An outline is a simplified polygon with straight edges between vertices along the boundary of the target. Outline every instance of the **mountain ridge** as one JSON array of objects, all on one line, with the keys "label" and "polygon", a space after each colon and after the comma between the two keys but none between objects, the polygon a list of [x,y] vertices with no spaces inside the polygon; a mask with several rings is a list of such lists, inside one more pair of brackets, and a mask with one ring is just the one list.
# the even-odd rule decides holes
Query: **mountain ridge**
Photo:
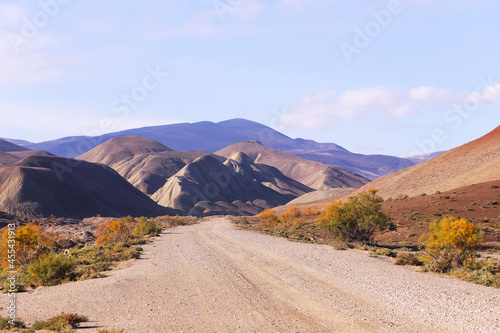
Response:
[{"label": "mountain ridge", "polygon": [[353,153],[334,143],[321,143],[311,140],[299,138],[293,139],[269,127],[256,122],[240,118],[216,122],[205,121],[192,123],[183,123],[136,128],[110,133],[97,137],[74,136],[38,143],[23,145],[31,149],[45,150],[58,156],[74,158],[81,155],[112,138],[122,136],[142,136],[156,141],[176,151],[202,150],[212,153],[238,142],[249,140],[258,140],[268,147],[316,161],[345,168],[372,180],[415,164],[420,161],[386,155],[365,155]]}]

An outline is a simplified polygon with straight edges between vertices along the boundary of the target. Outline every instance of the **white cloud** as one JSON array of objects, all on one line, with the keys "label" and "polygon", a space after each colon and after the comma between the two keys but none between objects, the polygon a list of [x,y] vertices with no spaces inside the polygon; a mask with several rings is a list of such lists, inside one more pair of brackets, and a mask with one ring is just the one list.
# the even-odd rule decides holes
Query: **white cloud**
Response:
[{"label": "white cloud", "polygon": [[[325,91],[303,96],[297,104],[290,108],[290,112],[282,116],[281,122],[293,126],[324,130],[334,125],[341,120],[354,120],[375,114],[381,116],[402,117],[417,111],[422,108],[444,108],[463,100],[464,94],[433,87],[419,87],[406,91],[392,90],[386,87],[373,87],[371,88],[351,90],[340,93],[329,91]],[[491,92],[485,88],[485,98],[493,100],[500,100],[500,84],[499,87]]]},{"label": "white cloud", "polygon": [[479,100],[483,100],[490,103],[496,103],[500,101],[500,84],[496,84],[491,86],[485,87],[479,96],[478,95]]}]

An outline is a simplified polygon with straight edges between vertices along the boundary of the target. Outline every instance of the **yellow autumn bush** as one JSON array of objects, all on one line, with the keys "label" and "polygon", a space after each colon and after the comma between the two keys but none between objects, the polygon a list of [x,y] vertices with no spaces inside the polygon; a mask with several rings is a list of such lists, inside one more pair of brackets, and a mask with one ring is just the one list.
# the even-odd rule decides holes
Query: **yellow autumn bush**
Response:
[{"label": "yellow autumn bush", "polygon": [[302,211],[297,207],[296,206],[292,206],[290,207],[289,207],[288,211],[279,217],[279,222],[284,223],[282,224],[288,225],[292,223],[295,220],[299,218],[303,215]]},{"label": "yellow autumn bush", "polygon": [[319,215],[321,213],[320,210],[308,207],[304,210],[304,213],[302,213],[306,216]]},{"label": "yellow autumn bush", "polygon": [[[43,253],[45,248],[55,247],[56,243],[51,239],[51,235],[43,231],[43,227],[35,222],[31,222],[24,226],[17,228],[13,231],[6,228],[3,232],[0,241],[0,251],[2,268],[9,267],[9,249],[11,253],[15,253],[16,266],[20,266],[31,263],[39,258]],[[11,233],[11,239],[14,237],[15,242],[9,242],[9,233]]]},{"label": "yellow autumn bush", "polygon": [[110,220],[98,226],[96,233],[97,238],[96,243],[98,245],[107,244],[122,243],[128,243],[131,239],[134,226],[132,222],[118,219],[114,220]]},{"label": "yellow autumn bush", "polygon": [[450,216],[444,216],[441,220],[430,225],[431,230],[429,233],[422,236],[422,247],[424,251],[424,259],[426,259],[428,268],[433,271],[446,272],[454,268],[471,266],[474,262],[476,255],[477,246],[480,241],[479,231],[474,224],[463,218],[457,218]]},{"label": "yellow autumn bush", "polygon": [[279,221],[279,219],[277,215],[275,210],[271,209],[265,209],[256,216],[261,220],[261,228],[270,228],[276,225]]}]

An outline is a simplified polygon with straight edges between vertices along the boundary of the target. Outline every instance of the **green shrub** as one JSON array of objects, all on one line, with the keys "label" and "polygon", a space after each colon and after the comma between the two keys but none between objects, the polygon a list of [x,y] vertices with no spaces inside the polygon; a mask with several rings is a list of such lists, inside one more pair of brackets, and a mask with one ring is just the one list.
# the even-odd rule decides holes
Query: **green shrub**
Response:
[{"label": "green shrub", "polygon": [[76,262],[73,258],[69,258],[64,255],[57,255],[52,253],[42,257],[37,261],[26,266],[26,271],[24,278],[27,282],[34,286],[50,286],[59,284],[64,280],[70,278],[70,275],[76,266]]},{"label": "green shrub", "polygon": [[382,210],[381,206],[382,198],[377,195],[377,190],[369,190],[350,197],[346,203],[336,202],[326,207],[325,208],[319,218],[320,226],[325,230],[341,241],[350,241],[355,240],[364,241],[368,241],[372,240],[376,229],[384,230],[387,226],[389,218]]},{"label": "green shrub", "polygon": [[51,318],[45,321],[36,321],[32,328],[36,330],[49,330],[61,332],[71,332],[73,328],[77,328],[80,323],[89,321],[87,317],[79,315],[75,313],[62,313],[59,315]]},{"label": "green shrub", "polygon": [[137,221],[137,222],[133,231],[133,235],[136,236],[144,236],[148,235],[153,236],[157,236],[161,233],[162,229],[161,225],[154,220],[145,218],[146,217],[140,217]]},{"label": "green shrub", "polygon": [[416,212],[406,215],[406,218],[410,220],[417,220],[423,217],[422,216],[419,212]]},{"label": "green shrub", "polygon": [[13,320],[12,319],[8,317],[4,317],[0,315],[0,329],[5,330],[9,330],[15,328],[25,328],[25,325],[21,320],[17,319],[14,320],[13,324],[9,323]]},{"label": "green shrub", "polygon": [[140,257],[140,253],[143,249],[141,247],[131,246],[127,243],[121,243],[96,246],[92,246],[81,248],[74,248],[70,250],[73,257],[77,259],[78,265],[78,269],[75,274],[79,280],[86,279],[98,278],[103,276],[101,272],[110,270],[114,262],[132,259],[136,259]]},{"label": "green shrub", "polygon": [[397,258],[395,264],[398,265],[402,265],[402,266],[406,265],[421,266],[423,263],[419,260],[418,256],[413,253],[400,253],[402,252],[398,253]]},{"label": "green shrub", "polygon": [[173,227],[188,225],[188,219],[185,217],[179,216],[174,217],[170,218],[168,224]]},{"label": "green shrub", "polygon": [[[3,287],[2,293],[6,293],[11,292],[12,281],[7,279],[12,276],[11,275],[9,270],[7,269],[6,269],[0,272],[0,283]],[[19,274],[16,277],[15,284],[15,288],[13,289],[15,293],[26,291],[26,287],[24,282],[21,277],[23,276]]]},{"label": "green shrub", "polygon": [[388,248],[378,248],[373,251],[377,254],[381,255],[395,258],[396,256],[397,258],[397,252],[394,251]]},{"label": "green shrub", "polygon": [[500,276],[494,273],[487,267],[483,267],[474,270],[465,268],[451,270],[450,274],[455,277],[464,280],[474,283],[497,288],[500,288]]}]

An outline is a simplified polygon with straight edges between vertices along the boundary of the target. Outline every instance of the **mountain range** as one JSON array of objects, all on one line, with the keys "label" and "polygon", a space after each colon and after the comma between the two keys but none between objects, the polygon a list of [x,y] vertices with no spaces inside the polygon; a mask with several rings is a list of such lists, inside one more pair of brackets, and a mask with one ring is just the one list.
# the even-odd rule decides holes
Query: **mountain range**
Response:
[{"label": "mountain range", "polygon": [[[290,203],[301,204],[330,201],[335,197],[375,187],[383,198],[415,197],[500,179],[500,126],[479,139],[446,152],[413,157],[413,163],[422,162],[372,181],[348,169],[316,161],[283,151],[302,144],[302,148],[309,146],[321,150],[321,144],[278,136],[282,150],[274,149],[257,140],[246,140],[234,143],[214,151],[199,149],[180,151],[150,138],[136,135],[114,137],[82,154],[75,159],[55,156],[51,153],[29,145],[22,141],[22,146],[0,139],[0,211],[19,216],[55,216],[80,218],[99,214],[107,216],[185,214],[201,216],[214,214],[253,215],[265,209]],[[344,154],[355,159],[355,155],[334,144],[325,144],[325,151],[337,152],[336,158]],[[215,143],[204,143],[199,146],[215,150]],[[232,136],[220,132],[219,138]],[[191,135],[200,137],[200,132]]]},{"label": "mountain range", "polygon": [[311,192],[319,188],[358,187],[366,184],[368,180],[348,170],[323,164],[271,149],[256,141],[250,141],[234,144],[215,154],[200,150],[190,151],[175,151],[153,140],[138,136],[113,138],[77,158],[88,162],[104,164],[116,170],[119,174],[162,206],[169,207],[193,215],[211,214],[215,212],[229,214],[254,214],[264,209],[283,204],[306,193]]},{"label": "mountain range", "polygon": [[47,151],[57,156],[74,158],[81,155],[114,137],[133,136],[142,136],[156,141],[177,151],[201,150],[213,153],[238,142],[253,140],[260,142],[267,147],[311,160],[345,168],[371,180],[375,179],[421,162],[420,160],[383,155],[365,155],[353,153],[334,143],[319,143],[313,140],[293,139],[269,127],[256,122],[243,119],[233,119],[216,123],[207,121],[192,123],[183,123],[159,126],[146,127],[126,130],[94,137],[78,136],[67,137],[40,143],[29,143],[25,141],[12,139],[7,139],[26,148]]},{"label": "mountain range", "polygon": [[264,209],[285,204],[291,200],[318,189],[347,188],[356,188],[368,183],[367,179],[346,169],[308,160],[269,148],[257,141],[247,141],[234,144],[214,154],[203,150],[176,151],[154,140],[140,136],[114,137],[83,154],[76,159],[57,157],[43,150],[34,150],[5,141],[0,141],[0,200],[0,211],[19,216],[45,216],[52,215],[77,218],[99,214],[112,216],[174,214],[206,215],[219,214],[256,214]]}]

